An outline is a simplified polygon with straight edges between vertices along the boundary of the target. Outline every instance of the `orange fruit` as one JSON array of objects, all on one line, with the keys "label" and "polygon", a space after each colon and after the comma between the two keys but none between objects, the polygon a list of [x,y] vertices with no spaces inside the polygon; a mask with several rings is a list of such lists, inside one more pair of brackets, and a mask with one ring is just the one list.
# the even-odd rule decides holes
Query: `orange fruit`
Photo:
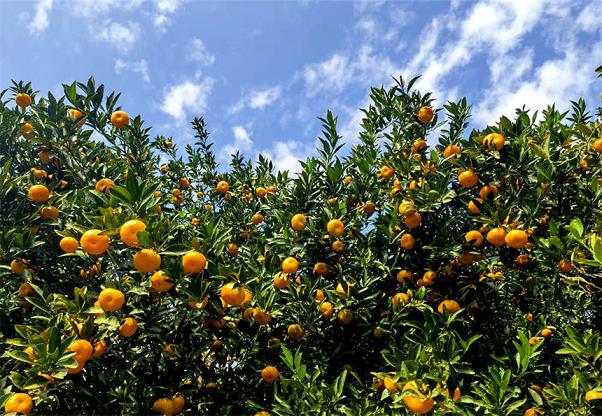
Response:
[{"label": "orange fruit", "polygon": [[130,337],[134,335],[136,333],[138,324],[136,320],[135,319],[130,317],[126,317],[124,321],[120,327],[119,328],[119,333],[124,337]]},{"label": "orange fruit", "polygon": [[188,179],[183,177],[178,180],[178,186],[179,186],[183,189],[187,189],[190,187],[190,183]]},{"label": "orange fruit", "polygon": [[62,250],[66,253],[72,253],[76,251],[78,247],[78,242],[75,238],[71,237],[63,237],[60,241],[59,245]]},{"label": "orange fruit", "polygon": [[482,142],[484,146],[488,149],[493,149],[500,150],[504,147],[505,143],[505,139],[504,136],[498,133],[490,133],[483,138]]},{"label": "orange fruit", "polygon": [[174,395],[172,399],[173,407],[174,405],[174,410],[175,414],[179,414],[183,412],[185,404],[185,400],[183,395],[178,393],[179,394]]},{"label": "orange fruit", "polygon": [[291,222],[291,226],[294,230],[299,232],[304,230],[306,226],[307,222],[307,219],[305,215],[301,214],[296,214],[292,217]]},{"label": "orange fruit", "polygon": [[423,386],[422,392],[418,387],[416,381],[409,381],[403,387],[402,391],[410,391],[415,394],[403,396],[404,405],[412,412],[416,414],[425,414],[430,412],[434,406],[434,401],[432,397],[430,397],[430,391]]},{"label": "orange fruit", "polygon": [[58,219],[59,215],[59,211],[56,207],[50,206],[46,206],[48,207],[42,207],[40,210],[40,217],[43,219],[50,219],[54,220]]},{"label": "orange fruit", "polygon": [[133,257],[133,262],[134,268],[138,271],[142,273],[146,273],[153,272],[159,269],[161,265],[161,259],[160,255],[153,250],[149,249],[142,249],[136,253]]},{"label": "orange fruit", "polygon": [[374,213],[376,209],[376,205],[372,201],[368,201],[363,205],[362,210],[366,216],[370,216]]},{"label": "orange fruit", "polygon": [[32,104],[32,100],[30,95],[26,93],[18,93],[15,98],[15,101],[17,105],[23,109]]},{"label": "orange fruit", "polygon": [[354,179],[350,176],[346,176],[343,180],[344,184],[348,184]]},{"label": "orange fruit", "polygon": [[465,234],[465,239],[466,243],[468,243],[476,247],[480,247],[483,243],[484,240],[482,234],[477,230],[471,230]]},{"label": "orange fruit", "polygon": [[415,209],[414,202],[410,200],[403,200],[400,204],[398,208],[398,211],[400,215],[409,215],[415,212],[416,211]]},{"label": "orange fruit", "polygon": [[487,233],[487,241],[491,244],[495,246],[501,246],[505,244],[506,231],[502,228],[501,227],[497,227],[492,229]]},{"label": "orange fruit", "polygon": [[204,270],[206,266],[206,258],[202,253],[192,250],[184,255],[182,258],[182,263],[183,269],[185,274],[195,274],[200,272]]},{"label": "orange fruit", "polygon": [[95,186],[95,190],[98,192],[102,192],[110,190],[114,185],[114,181],[108,178],[102,178],[97,182]]},{"label": "orange fruit", "polygon": [[304,337],[305,333],[301,325],[297,324],[292,324],[288,326],[287,331],[288,336],[293,340],[298,340]]},{"label": "orange fruit", "polygon": [[72,374],[71,375],[80,373],[84,367],[85,363],[86,362],[78,362],[78,363],[77,367],[73,368],[67,368],[68,374]]},{"label": "orange fruit", "polygon": [[595,152],[599,153],[602,153],[602,138],[601,138],[597,140],[592,144],[592,148]]},{"label": "orange fruit", "polygon": [[108,235],[101,234],[103,231],[96,229],[92,229],[87,231],[81,236],[80,241],[80,245],[82,249],[86,252],[90,254],[96,255],[100,255],[104,253],[108,250],[110,242]]},{"label": "orange fruit", "polygon": [[68,109],[67,112],[67,118],[73,122],[77,121],[76,127],[81,127],[85,124],[86,120],[84,113],[77,109]]},{"label": "orange fruit", "polygon": [[13,393],[8,399],[5,403],[4,407],[5,413],[18,413],[27,415],[31,413],[33,409],[33,402],[32,397],[25,393]]},{"label": "orange fruit", "polygon": [[437,276],[437,273],[431,270],[429,270],[425,272],[422,277],[422,281],[427,285],[431,285],[434,281]]},{"label": "orange fruit", "polygon": [[28,198],[32,201],[38,203],[43,203],[47,201],[50,197],[50,193],[47,187],[43,185],[32,185],[28,190]]},{"label": "orange fruit", "polygon": [[399,283],[402,283],[406,281],[411,281],[413,277],[413,273],[409,270],[405,269],[401,269],[397,274],[396,278]]},{"label": "orange fruit", "polygon": [[159,412],[163,415],[168,416],[174,416],[176,413],[174,403],[170,398],[159,398],[153,402],[152,410]]},{"label": "orange fruit", "polygon": [[12,272],[19,275],[22,274],[27,267],[27,263],[22,260],[15,259],[11,261],[10,266]]},{"label": "orange fruit", "polygon": [[469,212],[476,215],[481,213],[482,205],[484,200],[480,198],[476,198],[468,202],[467,205]]},{"label": "orange fruit", "polygon": [[245,290],[240,286],[235,286],[235,282],[231,282],[224,285],[221,289],[221,298],[226,304],[238,307],[240,307],[244,304],[245,300]]},{"label": "orange fruit", "polygon": [[261,376],[264,382],[268,384],[271,384],[279,379],[280,375],[279,371],[276,367],[272,366],[266,366],[261,372]]},{"label": "orange fruit", "polygon": [[166,275],[163,271],[159,270],[152,275],[150,280],[152,289],[160,293],[169,291],[173,287],[174,283],[172,278]]},{"label": "orange fruit", "polygon": [[260,325],[266,325],[270,322],[272,318],[270,314],[258,308],[255,308],[252,313],[254,321]]},{"label": "orange fruit", "polygon": [[84,363],[89,360],[92,356],[94,349],[91,343],[84,339],[76,339],[71,343],[67,349],[68,351],[76,353],[72,356],[78,363]]},{"label": "orange fruit", "polygon": [[496,185],[485,185],[480,189],[479,193],[480,197],[484,200],[485,199],[491,195],[493,199],[498,193],[498,189]]},{"label": "orange fruit", "polygon": [[457,301],[453,300],[443,300],[439,305],[437,309],[439,313],[443,314],[444,307],[446,309],[449,314],[453,314],[461,308],[460,304]]},{"label": "orange fruit", "polygon": [[595,400],[602,400],[602,391],[588,390],[585,395],[585,400],[588,402]]},{"label": "orange fruit", "polygon": [[230,255],[235,257],[238,256],[238,247],[237,245],[233,243],[229,243],[227,247]]},{"label": "orange fruit", "polygon": [[534,336],[535,337],[531,337],[528,342],[529,342],[530,345],[535,345],[539,343],[540,341],[540,339],[539,338]]},{"label": "orange fruit", "polygon": [[393,395],[399,392],[399,383],[395,382],[393,378],[387,377],[385,377],[383,381],[384,388],[388,391],[389,395]]},{"label": "orange fruit", "polygon": [[566,273],[570,273],[573,269],[573,265],[571,261],[566,259],[564,259],[559,262],[559,268],[562,272]]},{"label": "orange fruit", "polygon": [[537,416],[545,414],[540,409],[536,408],[529,408],[524,412],[524,416]]},{"label": "orange fruit", "polygon": [[540,334],[543,338],[547,338],[546,339],[551,337],[553,333],[551,329],[547,328],[543,328]]},{"label": "orange fruit", "polygon": [[404,222],[408,228],[413,229],[413,228],[417,228],[421,223],[422,218],[420,214],[416,211],[415,211],[405,216]]},{"label": "orange fruit", "polygon": [[287,287],[288,287],[291,282],[291,280],[286,273],[280,273],[276,274],[273,280],[274,287],[278,289],[283,289]]},{"label": "orange fruit", "polygon": [[408,295],[405,293],[397,293],[393,296],[392,300],[392,304],[396,307],[400,307],[400,305],[404,304],[404,305],[408,303],[410,299]]},{"label": "orange fruit", "polygon": [[145,223],[138,219],[126,221],[120,228],[120,237],[123,242],[129,246],[135,247],[139,245],[139,242],[137,238],[137,233],[141,231],[145,231],[146,227]]},{"label": "orange fruit", "polygon": [[324,290],[318,289],[316,290],[315,291],[315,300],[318,302],[320,302],[325,299],[325,295],[323,291]]},{"label": "orange fruit", "polygon": [[264,216],[260,213],[255,213],[251,218],[252,223],[255,225],[257,225],[263,222],[264,218]]},{"label": "orange fruit", "polygon": [[345,249],[345,244],[341,241],[337,240],[332,243],[331,248],[334,252],[338,254],[342,253]]},{"label": "orange fruit", "polygon": [[320,314],[325,318],[328,319],[332,316],[333,312],[333,306],[330,302],[326,301],[327,302],[322,302],[319,307]]},{"label": "orange fruit", "polygon": [[433,109],[429,106],[422,106],[419,110],[417,116],[420,123],[425,124],[430,122],[433,118],[434,114]]},{"label": "orange fruit", "polygon": [[50,155],[48,151],[48,150],[43,149],[45,150],[41,150],[38,154],[38,157],[42,163],[47,164],[50,162]]},{"label": "orange fruit", "polygon": [[351,292],[351,285],[346,282],[338,282],[335,291],[340,298],[342,299],[346,299],[350,296]]},{"label": "orange fruit", "polygon": [[107,341],[103,339],[96,342],[95,341],[93,355],[91,355],[95,358],[99,358],[104,355],[108,347],[108,345]]},{"label": "orange fruit", "polygon": [[445,158],[449,158],[461,153],[462,149],[459,145],[451,144],[453,145],[449,145],[443,150],[443,155]]},{"label": "orange fruit", "polygon": [[342,309],[337,313],[337,318],[342,325],[350,325],[354,318],[353,313],[351,310],[347,309]]},{"label": "orange fruit", "polygon": [[266,196],[267,192],[267,190],[263,187],[259,187],[257,188],[256,188],[255,192],[258,198],[263,198]]},{"label": "orange fruit", "polygon": [[386,180],[390,180],[395,174],[395,170],[389,166],[382,166],[379,170],[379,176]]},{"label": "orange fruit", "polygon": [[269,185],[271,186],[268,186],[267,191],[269,194],[273,194],[277,192],[277,187],[273,185]]},{"label": "orange fruit", "polygon": [[219,192],[223,194],[227,192],[230,188],[229,183],[226,181],[220,181],[216,186],[216,188]]},{"label": "orange fruit", "polygon": [[120,110],[113,112],[110,118],[111,123],[114,127],[118,128],[122,128],[126,127],[129,123],[129,115],[125,112]]},{"label": "orange fruit", "polygon": [[343,222],[337,219],[333,219],[328,222],[327,226],[327,230],[330,236],[333,237],[339,237],[343,235],[344,233],[344,226]]},{"label": "orange fruit", "polygon": [[506,234],[505,239],[506,244],[510,247],[515,249],[519,249],[525,247],[528,242],[528,235],[525,231],[513,229]]},{"label": "orange fruit", "polygon": [[478,182],[478,178],[474,171],[472,169],[468,169],[459,173],[458,178],[458,180],[461,186],[465,188],[470,188],[475,186]]},{"label": "orange fruit", "polygon": [[34,294],[35,293],[30,283],[26,282],[23,282],[19,287],[18,292],[20,297],[22,298],[27,297]]},{"label": "orange fruit", "polygon": [[327,274],[328,272],[328,264],[324,262],[318,262],[314,265],[313,269],[316,274],[323,276]]},{"label": "orange fruit", "polygon": [[413,151],[416,152],[423,149],[426,149],[428,146],[427,142],[424,139],[420,138],[422,139],[415,140],[412,145]]},{"label": "orange fruit", "polygon": [[403,249],[407,250],[411,250],[414,248],[416,241],[412,234],[407,233],[402,236],[400,240],[400,244]]},{"label": "orange fruit", "polygon": [[104,288],[100,293],[98,299],[99,306],[104,310],[109,312],[113,312],[119,310],[125,303],[125,298],[124,294],[120,291],[116,289],[110,288]]},{"label": "orange fruit", "polygon": [[281,266],[284,273],[290,274],[294,274],[297,272],[299,264],[297,260],[293,257],[287,257],[287,258],[283,260]]}]

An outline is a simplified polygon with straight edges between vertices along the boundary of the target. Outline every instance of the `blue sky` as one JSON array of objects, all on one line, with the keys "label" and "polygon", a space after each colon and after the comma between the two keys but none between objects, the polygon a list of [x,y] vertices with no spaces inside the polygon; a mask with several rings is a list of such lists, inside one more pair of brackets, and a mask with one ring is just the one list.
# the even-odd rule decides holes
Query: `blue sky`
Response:
[{"label": "blue sky", "polygon": [[466,95],[473,106],[473,122],[480,127],[496,121],[501,114],[512,115],[515,108],[524,104],[537,110],[553,102],[565,109],[570,99],[585,98],[591,108],[599,105],[600,81],[596,81],[593,70],[602,63],[602,1],[595,2],[530,0],[465,2],[305,1],[260,2],[160,0],[22,1],[0,0],[0,86],[7,88],[11,79],[32,81],[36,90],[61,93],[61,84],[85,80],[91,75],[110,90],[122,91],[122,107],[132,115],[141,114],[156,134],[171,136],[180,146],[193,140],[188,121],[197,115],[204,115],[223,162],[235,148],[254,158],[259,152],[273,159],[278,169],[297,169],[297,160],[311,155],[321,126],[317,118],[330,109],[339,117],[340,132],[350,144],[356,138],[362,116],[358,109],[366,105],[370,86],[391,84],[391,76],[423,76],[417,87],[435,93],[437,107]]}]

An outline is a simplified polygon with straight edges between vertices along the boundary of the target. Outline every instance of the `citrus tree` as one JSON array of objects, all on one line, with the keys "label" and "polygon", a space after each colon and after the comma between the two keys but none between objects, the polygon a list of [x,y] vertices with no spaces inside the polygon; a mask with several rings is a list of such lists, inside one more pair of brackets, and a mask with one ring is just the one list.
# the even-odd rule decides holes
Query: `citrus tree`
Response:
[{"label": "citrus tree", "polygon": [[108,93],[92,79],[64,86],[64,96],[43,95],[19,81],[0,95],[0,404],[6,413],[61,414],[368,415],[430,414],[479,415],[589,415],[601,410],[602,394],[600,308],[602,265],[602,110],[588,111],[583,101],[571,102],[571,112],[562,113],[552,106],[539,115],[522,109],[492,125],[469,131],[470,106],[465,98],[435,110],[430,94],[422,94],[401,78],[390,88],[373,88],[356,144],[346,149],[337,130],[337,120],[330,112],[325,116],[316,156],[302,161],[299,175],[275,171],[271,162],[261,156],[255,162],[235,153],[227,169],[219,167],[204,119],[194,118],[195,143],[181,148],[171,138],[152,135],[140,116],[131,117],[119,106],[119,93]]}]

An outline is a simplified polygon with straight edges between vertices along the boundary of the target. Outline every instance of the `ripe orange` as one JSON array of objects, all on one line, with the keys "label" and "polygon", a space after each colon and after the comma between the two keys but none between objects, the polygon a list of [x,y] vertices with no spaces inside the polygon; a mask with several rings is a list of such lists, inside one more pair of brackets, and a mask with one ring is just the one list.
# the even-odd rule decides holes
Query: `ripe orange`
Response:
[{"label": "ripe orange", "polygon": [[476,215],[481,213],[482,205],[484,200],[480,198],[476,198],[468,202],[467,205],[469,212]]},{"label": "ripe orange", "polygon": [[293,257],[287,257],[287,258],[283,260],[281,266],[284,273],[290,274],[294,274],[297,272],[299,264],[297,260]]},{"label": "ripe orange", "polygon": [[287,287],[288,287],[291,282],[291,280],[286,273],[281,272],[276,274],[273,280],[274,287],[278,289],[283,289]]},{"label": "ripe orange", "polygon": [[192,250],[184,255],[182,258],[182,263],[183,269],[185,274],[195,274],[200,272],[204,270],[206,266],[206,258],[202,253]]},{"label": "ripe orange", "polygon": [[419,212],[415,211],[405,216],[404,222],[408,228],[413,229],[413,228],[417,228],[421,223],[422,218]]},{"label": "ripe orange", "polygon": [[339,321],[342,325],[350,325],[354,318],[353,313],[351,310],[347,309],[342,309],[338,312],[337,317]]},{"label": "ripe orange", "polygon": [[405,269],[401,269],[397,274],[396,278],[399,283],[403,283],[406,281],[411,281],[413,277],[413,273],[409,270]]},{"label": "ripe orange", "polygon": [[54,220],[58,219],[59,215],[59,211],[56,207],[50,206],[46,206],[48,207],[42,207],[40,210],[40,217],[43,219],[50,219]]},{"label": "ripe orange", "polygon": [[268,325],[272,318],[270,314],[256,307],[253,311],[253,318],[257,324],[262,325]]},{"label": "ripe orange", "polygon": [[502,228],[501,227],[497,227],[492,229],[487,233],[487,241],[491,244],[495,246],[501,246],[505,244],[506,231]]},{"label": "ripe orange", "polygon": [[446,147],[443,152],[443,157],[448,158],[453,157],[458,154],[462,152],[462,148],[458,145],[453,144]]},{"label": "ripe orange", "polygon": [[332,243],[331,248],[334,252],[338,254],[342,253],[345,249],[345,245],[342,241],[338,240]]},{"label": "ripe orange", "polygon": [[531,337],[528,342],[529,342],[530,345],[535,345],[539,343],[540,341],[540,339],[539,338],[534,336],[535,337]]},{"label": "ripe orange", "polygon": [[18,292],[20,297],[22,298],[27,297],[34,294],[35,292],[33,288],[29,282],[23,282],[19,287]]},{"label": "ripe orange", "polygon": [[524,412],[524,416],[539,416],[545,414],[540,409],[536,408],[529,408]]},{"label": "ripe orange", "polygon": [[343,222],[337,219],[333,219],[328,222],[327,226],[327,230],[328,232],[331,237],[339,237],[343,235],[344,233],[344,227],[345,229]]},{"label": "ripe orange", "polygon": [[245,300],[245,291],[240,285],[235,287],[235,283],[231,282],[224,285],[221,289],[221,298],[226,304],[238,307],[240,307],[244,304]]},{"label": "ripe orange", "polygon": [[551,329],[547,328],[543,328],[545,329],[542,329],[540,334],[543,338],[547,338],[546,339],[551,337],[553,333]]},{"label": "ripe orange", "polygon": [[374,213],[376,209],[376,205],[372,201],[368,201],[363,205],[362,210],[366,216],[370,216]]},{"label": "ripe orange", "polygon": [[85,124],[86,120],[84,113],[77,109],[68,109],[67,112],[67,118],[73,122],[79,120],[76,125],[77,128],[81,127]]},{"label": "ripe orange", "polygon": [[328,272],[328,264],[324,262],[317,262],[314,266],[314,268],[313,269],[316,274],[323,276],[327,274]]},{"label": "ripe orange", "polygon": [[434,401],[432,397],[430,397],[430,391],[424,385],[422,390],[418,388],[416,381],[409,381],[403,387],[402,391],[410,391],[415,394],[403,396],[404,405],[412,412],[416,414],[425,414],[430,412],[434,406]]},{"label": "ripe orange", "polygon": [[500,150],[504,147],[505,143],[505,139],[504,136],[498,133],[490,133],[483,138],[482,142],[484,146],[488,149],[494,149]]},{"label": "ripe orange", "polygon": [[427,285],[431,285],[433,283],[437,276],[437,273],[431,270],[427,270],[423,275],[421,280]]},{"label": "ripe orange", "polygon": [[337,294],[341,299],[348,299],[351,293],[351,285],[346,282],[338,282],[335,291]]},{"label": "ripe orange", "polygon": [[293,340],[298,340],[304,337],[305,333],[301,325],[297,324],[292,324],[288,326],[287,331],[288,336]]},{"label": "ripe orange", "polygon": [[453,314],[461,308],[460,304],[457,301],[453,300],[443,300],[439,305],[437,309],[439,313],[443,314],[444,307],[446,309],[449,314]]},{"label": "ripe orange", "polygon": [[407,250],[411,250],[414,248],[416,241],[412,234],[407,233],[402,236],[400,240],[400,244],[403,249]]},{"label": "ripe orange", "polygon": [[8,400],[5,402],[4,409],[6,413],[19,413],[28,415],[32,412],[33,408],[33,402],[32,397],[25,393],[13,393]]},{"label": "ripe orange", "polygon": [[102,178],[96,183],[95,188],[96,191],[99,192],[109,191],[114,185],[114,181],[108,178]]},{"label": "ripe orange", "polygon": [[279,371],[276,367],[272,366],[266,366],[261,372],[261,376],[264,382],[270,384],[271,384],[279,379],[280,375]]},{"label": "ripe orange", "polygon": [[95,341],[93,355],[91,355],[95,358],[99,358],[104,355],[108,347],[108,344],[106,340],[103,339],[96,342]]},{"label": "ripe orange", "polygon": [[427,142],[423,139],[418,139],[414,141],[412,147],[414,152],[424,149],[426,149],[428,146]]},{"label": "ripe orange", "polygon": [[562,272],[566,273],[570,273],[573,269],[573,265],[571,261],[566,259],[564,259],[559,262],[559,268]]},{"label": "ripe orange", "polygon": [[76,353],[72,356],[78,363],[84,363],[89,360],[92,356],[94,349],[91,343],[84,339],[76,339],[71,343],[67,349],[68,351]]},{"label": "ripe orange", "polygon": [[255,225],[257,225],[263,222],[264,218],[264,216],[260,213],[255,213],[251,218],[252,223]]},{"label": "ripe orange", "polygon": [[480,197],[484,200],[485,199],[491,195],[492,200],[498,193],[498,189],[496,185],[485,185],[480,189],[479,193]]},{"label": "ripe orange", "polygon": [[325,318],[328,319],[332,316],[333,312],[333,306],[330,302],[326,301],[327,302],[322,302],[319,307],[320,314]]},{"label": "ripe orange", "polygon": [[183,189],[188,189],[190,186],[190,181],[186,178],[183,177],[178,180],[178,185]]},{"label": "ripe orange", "polygon": [[379,173],[379,176],[386,180],[390,180],[395,174],[395,170],[389,166],[382,166],[379,170],[378,175]]},{"label": "ripe orange", "polygon": [[307,219],[305,215],[301,214],[296,214],[292,217],[291,222],[291,226],[294,230],[299,232],[304,230],[306,226],[307,222]]},{"label": "ripe orange", "polygon": [[226,181],[220,181],[216,186],[216,188],[219,192],[223,194],[227,192],[230,188],[229,183]]},{"label": "ripe orange", "polygon": [[383,381],[384,388],[388,391],[389,395],[393,395],[399,392],[399,383],[396,383],[393,379],[389,377],[385,377]]},{"label": "ripe orange", "polygon": [[344,184],[348,184],[354,179],[350,176],[346,176],[343,180]]},{"label": "ripe orange", "polygon": [[15,98],[15,101],[17,105],[23,109],[32,104],[32,100],[30,95],[26,93],[18,93]]},{"label": "ripe orange", "polygon": [[114,127],[118,128],[122,128],[126,127],[129,123],[129,116],[126,112],[119,110],[113,113],[110,118],[111,123]]},{"label": "ripe orange", "polygon": [[585,400],[588,402],[595,400],[602,400],[602,391],[588,390],[585,395]]},{"label": "ripe orange", "polygon": [[40,169],[32,168],[32,172],[34,177],[37,179],[42,179],[47,177],[48,175],[46,171],[42,169]]},{"label": "ripe orange", "polygon": [[528,265],[530,261],[530,259],[528,255],[522,254],[518,256],[517,256],[515,261],[517,265],[523,267]]},{"label": "ripe orange", "polygon": [[120,309],[125,303],[125,298],[124,294],[120,291],[116,289],[110,288],[104,288],[100,293],[98,299],[99,306],[104,310],[110,312],[114,312]]},{"label": "ripe orange", "polygon": [[233,243],[229,243],[227,247],[228,247],[228,251],[230,255],[235,257],[238,256],[238,247],[237,245]]},{"label": "ripe orange", "polygon": [[43,203],[47,201],[50,197],[50,193],[47,187],[43,185],[34,185],[29,188],[28,193],[28,198],[32,201],[38,203]]},{"label": "ripe orange", "polygon": [[15,259],[11,261],[10,266],[12,272],[19,275],[22,274],[27,267],[27,263],[24,261],[20,259]]},{"label": "ripe orange", "polygon": [[405,293],[403,293],[399,292],[401,293],[396,293],[392,298],[392,304],[396,307],[400,307],[403,302],[404,305],[408,303],[410,299],[408,295]]},{"label": "ripe orange", "polygon": [[45,150],[41,150],[38,154],[38,157],[42,163],[47,164],[50,162],[50,155],[48,151],[48,150],[43,149]]},{"label": "ripe orange", "polygon": [[137,322],[134,318],[128,317],[126,317],[124,321],[120,327],[119,328],[119,333],[124,337],[130,337],[134,335],[137,331],[137,326],[138,326]]},{"label": "ripe orange", "polygon": [[475,246],[476,247],[480,247],[483,243],[484,240],[482,234],[477,230],[471,230],[465,234],[465,242]]},{"label": "ripe orange", "polygon": [[153,402],[152,410],[160,413],[165,416],[174,416],[176,413],[174,403],[170,398],[159,398]]},{"label": "ripe orange", "polygon": [[263,198],[266,196],[267,192],[266,188],[262,187],[257,187],[259,188],[256,188],[255,192],[258,198]]},{"label": "ripe orange", "polygon": [[136,253],[133,257],[133,262],[134,268],[138,271],[142,273],[146,273],[153,272],[159,269],[161,265],[161,259],[160,255],[153,250],[149,249],[142,249]]},{"label": "ripe orange", "polygon": [[82,249],[86,252],[90,254],[96,255],[100,255],[104,253],[108,250],[110,242],[109,236],[102,234],[102,230],[92,229],[87,231],[81,236],[80,241],[80,245]]},{"label": "ripe orange", "polygon": [[433,118],[434,114],[433,109],[429,106],[422,106],[419,110],[417,116],[420,123],[425,124],[430,122]]},{"label": "ripe orange", "polygon": [[409,215],[415,212],[416,211],[415,209],[414,202],[410,200],[403,200],[400,204],[398,208],[398,211],[400,215]]},{"label": "ripe orange", "polygon": [[185,404],[185,400],[183,395],[179,393],[172,397],[172,401],[174,408],[174,410],[175,414],[179,414],[183,412]]},{"label": "ripe orange", "polygon": [[78,247],[78,242],[75,238],[71,237],[65,237],[60,240],[59,247],[66,253],[72,253],[76,251]]},{"label": "ripe orange", "polygon": [[174,283],[172,278],[166,275],[163,271],[159,270],[153,274],[150,280],[152,289],[160,293],[169,291],[173,287]]},{"label": "ripe orange", "polygon": [[120,236],[122,241],[129,246],[134,247],[139,245],[139,242],[137,238],[137,233],[146,229],[146,224],[138,219],[126,221],[121,227],[120,230]]},{"label": "ripe orange", "polygon": [[461,186],[465,188],[470,188],[475,186],[478,182],[478,178],[474,171],[472,169],[468,169],[459,173],[458,178],[458,180]]},{"label": "ripe orange", "polygon": [[525,247],[528,242],[528,235],[525,231],[513,229],[506,234],[505,239],[506,244],[510,247],[515,249],[519,249]]},{"label": "ripe orange", "polygon": [[592,144],[592,148],[595,152],[599,153],[602,153],[602,138],[601,138],[597,140]]}]

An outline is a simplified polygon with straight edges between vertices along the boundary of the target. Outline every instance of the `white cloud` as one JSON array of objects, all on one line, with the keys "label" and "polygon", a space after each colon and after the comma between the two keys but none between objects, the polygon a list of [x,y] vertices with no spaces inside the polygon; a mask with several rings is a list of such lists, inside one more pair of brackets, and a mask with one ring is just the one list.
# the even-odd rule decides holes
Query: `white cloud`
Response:
[{"label": "white cloud", "polygon": [[132,22],[128,22],[127,26],[117,22],[106,21],[103,28],[97,33],[97,39],[107,42],[122,52],[126,52],[131,49],[140,37],[141,31],[139,24]]},{"label": "white cloud", "polygon": [[312,96],[325,90],[330,91],[340,91],[351,81],[352,75],[349,69],[349,58],[346,54],[335,53],[328,59],[324,61],[306,66],[303,71],[303,75],[308,95]]},{"label": "white cloud", "polygon": [[145,82],[150,82],[149,70],[147,60],[143,59],[136,61],[127,62],[119,58],[115,60],[114,68],[117,74],[120,74],[125,71],[129,71],[140,74],[140,75]]},{"label": "white cloud", "polygon": [[36,6],[36,11],[32,21],[28,23],[27,27],[30,33],[35,34],[39,34],[46,30],[50,23],[49,18],[49,13],[53,5],[53,0],[39,0]]},{"label": "white cloud", "polygon": [[196,116],[205,111],[207,107],[208,98],[212,90],[214,82],[213,78],[206,78],[199,83],[188,81],[169,87],[164,96],[163,102],[160,108],[163,112],[173,117],[179,123],[183,122],[190,112]]},{"label": "white cloud", "polygon": [[130,11],[139,7],[143,4],[144,0],[130,0],[125,2],[121,0],[78,0],[77,7],[71,7],[70,12],[74,15],[92,19],[104,16],[116,10],[125,11]]},{"label": "white cloud", "polygon": [[219,158],[223,161],[229,161],[231,155],[239,151],[243,153],[251,150],[253,145],[253,141],[249,132],[245,127],[239,125],[233,127],[232,130],[234,137],[234,142],[228,144],[223,147],[221,153],[220,151]]},{"label": "white cloud", "polygon": [[585,31],[589,32],[600,31],[602,28],[602,1],[594,1],[590,3],[582,10],[577,19],[577,23],[578,27]]},{"label": "white cloud", "polygon": [[190,43],[187,54],[187,59],[198,63],[203,66],[208,66],[213,64],[215,60],[215,55],[211,54],[207,49],[202,40],[198,38],[194,38]]},{"label": "white cloud", "polygon": [[169,18],[169,16],[175,13],[180,6],[182,2],[181,0],[156,0],[154,1],[156,12],[153,22],[154,25],[159,28],[163,28],[172,21]]},{"label": "white cloud", "polygon": [[292,173],[297,173],[301,171],[300,160],[305,160],[308,155],[306,152],[306,144],[296,141],[275,141],[269,150],[267,149],[260,153],[272,161],[276,170],[281,171],[287,170]]},{"label": "white cloud", "polygon": [[228,114],[234,114],[239,112],[248,107],[252,109],[263,109],[273,104],[280,98],[282,91],[282,87],[278,85],[276,86],[264,89],[256,89],[247,94],[242,96],[237,102],[228,109]]}]

